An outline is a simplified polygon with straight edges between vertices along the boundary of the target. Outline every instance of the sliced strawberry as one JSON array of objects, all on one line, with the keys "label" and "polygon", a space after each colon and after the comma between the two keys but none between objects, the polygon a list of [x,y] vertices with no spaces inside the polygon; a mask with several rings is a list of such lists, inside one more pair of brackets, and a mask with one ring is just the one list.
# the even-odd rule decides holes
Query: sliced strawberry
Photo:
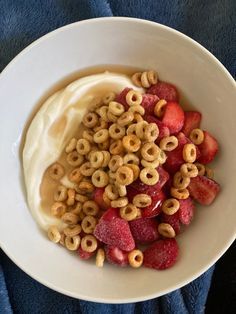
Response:
[{"label": "sliced strawberry", "polygon": [[191,198],[190,197],[184,200],[179,200],[180,206],[178,213],[179,215],[179,219],[182,224],[189,225],[193,217],[194,211],[194,207],[195,207],[193,202]]},{"label": "sliced strawberry", "polygon": [[95,253],[96,252],[88,252],[84,251],[80,246],[79,249],[77,251],[78,254],[81,259],[86,260],[87,260],[92,257]]},{"label": "sliced strawberry", "polygon": [[164,240],[159,240],[154,243],[151,245],[143,252],[144,256],[144,261],[143,263],[145,267],[153,268],[156,269],[161,270],[166,269],[174,265],[177,259],[179,250],[178,245],[175,239],[162,239]]},{"label": "sliced strawberry", "polygon": [[152,196],[152,201],[151,205],[148,206],[142,209],[141,214],[142,212],[142,218],[150,218],[158,216],[161,212],[161,207],[163,202],[166,198],[165,194],[160,190],[158,193]]},{"label": "sliced strawberry", "polygon": [[201,122],[202,116],[200,112],[194,111],[185,111],[184,114],[185,118],[184,120],[184,124],[182,130],[183,133],[188,137],[193,129],[198,128],[199,128]]},{"label": "sliced strawberry", "polygon": [[158,82],[158,83],[150,87],[147,91],[147,93],[157,95],[160,99],[164,99],[169,102],[176,101],[178,102],[179,98],[178,92],[175,86],[169,83],[165,82]]},{"label": "sliced strawberry", "polygon": [[108,261],[108,262],[122,267],[128,265],[128,253],[124,251],[123,251],[117,247],[111,246],[106,246],[105,248],[106,258]]},{"label": "sliced strawberry", "polygon": [[162,120],[163,124],[169,128],[170,134],[173,134],[178,132],[182,129],[184,122],[184,112],[180,105],[176,102],[170,102],[165,106],[164,113]]},{"label": "sliced strawberry", "polygon": [[191,196],[198,202],[203,205],[210,205],[214,200],[220,190],[220,185],[216,182],[215,181],[204,176],[198,176],[196,177],[191,179],[191,181],[188,187]]},{"label": "sliced strawberry", "polygon": [[131,231],[132,234],[136,243],[143,243],[143,244],[155,241],[159,238],[158,229],[158,223],[156,219],[150,218],[141,218],[129,222]]},{"label": "sliced strawberry", "polygon": [[117,216],[117,210],[111,208],[102,216],[95,228],[94,233],[97,239],[106,244],[117,247],[122,250],[127,251],[134,249],[135,245],[133,237],[130,230],[128,222],[123,219]]},{"label": "sliced strawberry", "polygon": [[93,200],[99,205],[100,209],[106,210],[107,208],[108,210],[108,207],[106,203],[104,202],[103,198],[104,188],[96,188],[93,195]]},{"label": "sliced strawberry", "polygon": [[125,108],[125,110],[128,110],[129,108],[129,106],[126,101],[126,97],[127,93],[132,89],[130,88],[125,88],[121,93],[116,96],[115,101],[121,103]]},{"label": "sliced strawberry", "polygon": [[157,140],[156,143],[158,144],[160,140],[164,137],[166,137],[170,135],[170,132],[167,126],[166,126],[159,120],[155,117],[151,115],[147,116],[145,116],[145,120],[150,123],[156,123],[158,127],[159,131],[159,135]]},{"label": "sliced strawberry", "polygon": [[211,162],[214,158],[217,153],[219,148],[217,140],[209,133],[206,131],[204,131],[204,140],[202,144],[198,145],[198,149],[199,149],[201,155],[197,158],[200,163],[207,164]]},{"label": "sliced strawberry", "polygon": [[154,110],[155,106],[159,99],[158,96],[149,94],[145,94],[144,93],[143,98],[141,105],[144,107],[145,111],[145,115],[150,115],[154,114]]},{"label": "sliced strawberry", "polygon": [[170,224],[173,228],[175,230],[176,234],[179,234],[180,232],[180,223],[179,214],[177,211],[175,214],[171,215],[167,215],[163,213],[161,214],[160,219],[161,222]]}]

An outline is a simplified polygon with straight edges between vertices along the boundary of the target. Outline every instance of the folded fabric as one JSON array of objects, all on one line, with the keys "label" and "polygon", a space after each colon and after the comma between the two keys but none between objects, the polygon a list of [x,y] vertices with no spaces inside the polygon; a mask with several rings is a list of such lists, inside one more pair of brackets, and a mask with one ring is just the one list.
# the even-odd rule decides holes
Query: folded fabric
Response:
[{"label": "folded fabric", "polygon": [[[152,20],[170,26],[179,30],[195,39],[216,55],[234,76],[236,75],[236,42],[234,36],[235,32],[234,13],[236,9],[236,2],[232,0],[218,0],[212,1],[196,0],[178,0],[160,1],[152,0],[148,1],[144,0],[41,0],[34,1],[19,0],[0,0],[0,72],[11,59],[25,47],[33,41],[48,32],[66,24],[85,19],[106,16],[129,16]],[[10,261],[4,253],[0,250],[0,313],[83,313],[102,313],[106,314],[113,313],[198,313],[203,313],[213,271],[213,268],[188,285],[169,294],[153,300],[133,304],[115,305],[101,304],[77,300],[62,295],[43,286],[29,277]]]}]

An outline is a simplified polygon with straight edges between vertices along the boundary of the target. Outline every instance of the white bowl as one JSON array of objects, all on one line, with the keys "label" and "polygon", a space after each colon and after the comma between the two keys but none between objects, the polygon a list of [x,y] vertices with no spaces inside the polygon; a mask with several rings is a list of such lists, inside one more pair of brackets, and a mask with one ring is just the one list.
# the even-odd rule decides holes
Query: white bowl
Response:
[{"label": "white bowl", "polygon": [[[127,18],[102,18],[75,23],[61,28],[43,37],[32,44],[17,56],[0,75],[0,97],[1,101],[0,114],[1,119],[0,152],[1,182],[0,231],[0,246],[16,264],[29,275],[48,287],[70,296],[91,301],[115,303],[135,302],[152,298],[165,294],[186,284],[200,275],[216,262],[235,239],[236,227],[236,200],[235,196],[236,176],[236,147],[233,142],[236,135],[235,122],[236,108],[235,104],[236,88],[234,80],[220,62],[204,48],[186,36],[170,28],[152,22]],[[161,79],[175,83],[189,103],[203,113],[203,126],[215,135],[220,144],[220,152],[215,163],[217,181],[222,185],[222,192],[212,206],[197,209],[194,220],[186,232],[177,237],[180,247],[180,259],[173,268],[163,271],[157,271],[145,268],[137,270],[106,265],[103,269],[99,269],[91,262],[83,262],[75,255],[66,253],[61,247],[52,244],[38,228],[27,207],[23,184],[20,151],[20,145],[24,128],[35,106],[48,89],[67,75],[84,68],[103,64],[127,65],[149,69],[153,68],[157,70]]]}]

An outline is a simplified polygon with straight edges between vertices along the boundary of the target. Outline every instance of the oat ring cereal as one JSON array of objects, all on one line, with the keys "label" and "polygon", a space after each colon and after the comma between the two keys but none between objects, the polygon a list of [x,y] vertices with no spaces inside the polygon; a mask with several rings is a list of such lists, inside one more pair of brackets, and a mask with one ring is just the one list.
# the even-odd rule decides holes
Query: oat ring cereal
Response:
[{"label": "oat ring cereal", "polygon": [[190,178],[188,177],[184,177],[179,170],[178,172],[176,172],[173,178],[173,184],[175,188],[182,189],[187,188],[190,182]]},{"label": "oat ring cereal", "polygon": [[149,142],[153,142],[158,138],[159,132],[158,126],[154,123],[149,123],[151,124],[146,125],[144,129],[144,131],[143,138]]},{"label": "oat ring cereal", "polygon": [[135,85],[138,87],[142,87],[141,76],[142,76],[142,72],[137,72],[133,74],[131,80],[132,78],[132,81],[134,84]]},{"label": "oat ring cereal", "polygon": [[107,167],[109,163],[111,156],[109,152],[107,151],[102,151],[103,157],[103,162],[102,167]]},{"label": "oat ring cereal", "polygon": [[158,156],[158,160],[161,165],[165,163],[167,158],[167,157],[164,151],[160,150]]},{"label": "oat ring cereal", "polygon": [[125,134],[125,128],[115,123],[111,125],[109,129],[109,133],[110,137],[116,140],[123,138],[123,137]]},{"label": "oat ring cereal", "polygon": [[133,124],[129,125],[126,131],[127,135],[132,134],[132,135],[136,135],[136,127],[137,123],[131,123]]},{"label": "oat ring cereal", "polygon": [[76,149],[78,153],[82,155],[86,155],[90,152],[91,148],[91,145],[89,141],[85,139],[79,139],[77,142]]},{"label": "oat ring cereal", "polygon": [[141,78],[141,82],[143,87],[145,88],[149,88],[151,85],[150,81],[149,83],[148,72],[146,71],[142,73]]},{"label": "oat ring cereal", "polygon": [[107,92],[109,93],[105,94],[103,98],[102,99],[102,100],[104,104],[108,104],[115,99],[116,95],[114,92]]},{"label": "oat ring cereal", "polygon": [[108,121],[111,122],[116,123],[119,117],[115,115],[108,110],[107,115]]},{"label": "oat ring cereal", "polygon": [[103,266],[105,259],[105,251],[101,248],[100,247],[97,251],[96,258],[96,266],[99,267],[103,267]]},{"label": "oat ring cereal", "polygon": [[145,113],[145,109],[140,105],[134,105],[130,107],[128,111],[130,111],[128,112],[139,113],[142,117]]},{"label": "oat ring cereal", "polygon": [[61,237],[61,235],[57,227],[55,226],[50,226],[47,233],[48,234],[48,238],[51,239],[49,240],[55,243],[58,243],[60,241]]},{"label": "oat ring cereal", "polygon": [[143,120],[144,121],[141,121],[136,124],[136,128],[135,130],[136,134],[139,139],[143,139],[144,137],[145,129],[148,125],[148,122],[147,122]]},{"label": "oat ring cereal", "polygon": [[69,211],[74,214],[79,215],[81,213],[82,209],[82,203],[78,202],[77,202],[74,208],[73,208]]},{"label": "oat ring cereal", "polygon": [[64,214],[61,218],[63,222],[69,225],[74,225],[78,223],[79,222],[79,218],[78,215],[77,215],[73,213],[68,212]]},{"label": "oat ring cereal", "polygon": [[101,167],[102,167],[104,159],[104,156],[102,152],[100,151],[96,151],[92,152],[89,158],[90,160],[91,167],[95,168],[96,169],[100,168]]},{"label": "oat ring cereal", "polygon": [[74,167],[80,166],[84,161],[84,157],[81,155],[77,153],[79,152],[75,151],[73,151],[67,155],[66,159],[69,165],[73,166]]},{"label": "oat ring cereal", "polygon": [[213,179],[214,177],[214,170],[206,166],[205,169],[206,175],[209,179]]},{"label": "oat ring cereal", "polygon": [[191,163],[184,163],[186,164],[182,164],[180,168],[180,173],[181,171],[182,176],[187,177],[191,177],[189,178],[196,177],[198,174],[198,169],[196,165]]},{"label": "oat ring cereal", "polygon": [[95,127],[96,126],[98,122],[98,118],[97,114],[93,112],[90,112],[86,114],[83,118],[83,123],[86,127],[91,128]]},{"label": "oat ring cereal", "polygon": [[136,249],[129,252],[128,257],[129,263],[131,267],[135,268],[139,268],[143,263],[143,255],[142,251],[141,251],[137,249]]},{"label": "oat ring cereal", "polygon": [[67,201],[68,202],[66,202],[68,206],[73,206],[75,202],[75,195],[76,193],[74,189],[69,188],[67,194],[68,194]]},{"label": "oat ring cereal", "polygon": [[156,169],[150,167],[148,168],[143,168],[140,173],[140,180],[144,183],[148,185],[155,185],[159,180],[159,174]]},{"label": "oat ring cereal", "polygon": [[105,192],[107,196],[110,200],[116,200],[119,196],[118,192],[114,185],[110,184],[108,184],[105,189]]},{"label": "oat ring cereal", "polygon": [[64,168],[60,163],[57,162],[55,163],[49,167],[49,175],[52,179],[58,181],[56,180],[60,180],[63,177],[65,173],[65,169]]},{"label": "oat ring cereal", "polygon": [[81,174],[84,176],[89,177],[95,172],[95,168],[92,167],[91,162],[86,162],[82,164],[79,169],[80,169]]},{"label": "oat ring cereal", "polygon": [[115,200],[111,201],[111,205],[113,208],[117,208],[124,207],[128,204],[128,198],[126,197],[121,197]]},{"label": "oat ring cereal", "polygon": [[124,148],[122,142],[122,140],[118,139],[120,140],[117,140],[110,145],[110,153],[113,155],[119,155],[123,153],[124,152]]},{"label": "oat ring cereal", "polygon": [[127,166],[122,166],[120,167],[119,167],[116,173],[116,182],[121,185],[128,185],[132,183],[134,178],[134,175],[132,169]]},{"label": "oat ring cereal", "polygon": [[195,162],[196,158],[196,148],[194,144],[192,144],[188,143],[190,144],[185,144],[183,150],[183,158],[185,162],[191,163]]},{"label": "oat ring cereal", "polygon": [[146,207],[150,205],[151,205],[152,201],[151,197],[149,195],[145,194],[138,194],[134,196],[133,200],[133,204],[137,207],[141,208]]},{"label": "oat ring cereal", "polygon": [[100,170],[97,170],[93,173],[92,178],[92,182],[95,187],[104,187],[108,184],[109,180],[107,173],[102,170],[98,169]]},{"label": "oat ring cereal", "polygon": [[151,162],[149,162],[144,159],[141,160],[141,165],[144,167],[149,168],[149,167],[153,168],[157,168],[158,167],[160,163],[158,159],[155,160]]},{"label": "oat ring cereal", "polygon": [[195,130],[194,128],[191,132],[189,137],[192,142],[196,145],[200,145],[204,140],[204,133],[201,129],[197,128]]},{"label": "oat ring cereal", "polygon": [[171,188],[170,193],[171,191],[171,196],[177,199],[187,199],[189,197],[189,193],[188,189],[184,188],[185,189],[180,189],[172,187]]},{"label": "oat ring cereal", "polygon": [[118,118],[117,123],[119,125],[122,127],[126,126],[132,122],[134,118],[134,116],[133,112],[132,112],[127,111],[125,112]]},{"label": "oat ring cereal", "polygon": [[135,152],[139,150],[141,146],[141,142],[139,138],[137,136],[130,134],[125,136],[124,136],[122,140],[123,145],[126,150],[126,151],[131,152]]},{"label": "oat ring cereal", "polygon": [[115,183],[115,185],[118,191],[119,196],[122,197],[127,195],[127,193],[126,186],[124,185],[122,185]]},{"label": "oat ring cereal", "polygon": [[113,101],[112,100],[109,104],[108,111],[109,109],[110,113],[114,114],[116,116],[121,116],[122,114],[122,112],[123,114],[125,110],[123,105],[117,102]]},{"label": "oat ring cereal", "polygon": [[69,153],[76,149],[77,140],[76,138],[72,138],[66,147],[65,150],[66,153]]},{"label": "oat ring cereal", "polygon": [[140,105],[142,102],[142,96],[140,92],[134,90],[130,90],[126,95],[126,101],[129,106],[138,105]]},{"label": "oat ring cereal", "polygon": [[124,164],[132,164],[139,165],[139,160],[138,156],[133,153],[130,153],[126,154],[123,158]]},{"label": "oat ring cereal", "polygon": [[79,235],[77,235],[72,237],[66,236],[65,239],[65,246],[68,250],[73,251],[77,250],[79,247],[81,239]]},{"label": "oat ring cereal", "polygon": [[158,230],[159,234],[166,238],[174,238],[176,234],[175,231],[171,225],[167,223],[160,223],[158,226]]},{"label": "oat ring cereal", "polygon": [[174,136],[167,136],[169,137],[165,137],[160,141],[159,146],[161,150],[167,151],[171,151],[175,149],[178,145],[178,139]]},{"label": "oat ring cereal", "polygon": [[109,136],[109,133],[107,129],[102,129],[100,130],[95,133],[93,138],[95,143],[102,143],[108,140]]},{"label": "oat ring cereal", "polygon": [[87,215],[95,216],[97,215],[99,211],[99,207],[95,201],[89,200],[85,202],[84,202],[83,206],[82,209],[83,207],[83,212]]},{"label": "oat ring cereal", "polygon": [[138,112],[134,113],[133,123],[137,123],[143,121],[143,117],[138,113],[136,113]]},{"label": "oat ring cereal", "polygon": [[174,214],[179,210],[180,206],[180,204],[178,200],[174,198],[170,198],[170,199],[165,200],[162,205],[162,210],[165,214],[169,215],[173,215]]},{"label": "oat ring cereal", "polygon": [[203,176],[205,175],[205,172],[206,170],[204,165],[200,163],[197,162],[193,164],[197,167],[198,171],[198,175]]},{"label": "oat ring cereal", "polygon": [[107,117],[108,112],[108,108],[107,106],[103,106],[99,108],[96,110],[96,112],[100,117],[100,118],[106,122],[108,122],[108,115]]},{"label": "oat ring cereal", "polygon": [[89,130],[84,130],[82,134],[82,138],[83,138],[87,140],[92,144],[94,143],[93,139],[94,133],[92,130],[88,129]]},{"label": "oat ring cereal", "polygon": [[105,120],[102,118],[100,118],[97,125],[94,129],[94,132],[97,132],[103,129],[107,129],[108,127],[108,117],[107,120]]},{"label": "oat ring cereal", "polygon": [[158,118],[162,118],[162,117],[164,113],[165,107],[167,103],[167,101],[163,99],[160,99],[156,104],[154,109],[154,113]]},{"label": "oat ring cereal", "polygon": [[141,150],[141,154],[144,160],[145,159],[147,161],[153,161],[158,158],[160,151],[159,147],[154,143],[152,141],[151,143],[147,143],[142,146]]},{"label": "oat ring cereal", "polygon": [[78,185],[78,192],[82,194],[83,193],[92,193],[94,190],[94,186],[91,182],[87,181],[81,181]]},{"label": "oat ring cereal", "polygon": [[135,205],[129,203],[129,204],[124,207],[121,207],[120,210],[120,214],[121,218],[125,219],[127,221],[131,221],[137,218],[138,209],[137,208]]},{"label": "oat ring cereal", "polygon": [[67,198],[67,188],[65,186],[61,185],[59,185],[56,189],[55,193],[54,194],[54,200],[60,202],[62,202],[66,200]]},{"label": "oat ring cereal", "polygon": [[63,231],[65,235],[65,236],[72,237],[73,237],[80,234],[82,230],[81,226],[79,224],[75,225],[66,227]]},{"label": "oat ring cereal", "polygon": [[121,156],[117,155],[113,155],[110,160],[108,165],[111,171],[115,172],[119,167],[123,165],[123,158]]},{"label": "oat ring cereal", "polygon": [[55,202],[51,207],[51,213],[52,215],[57,217],[59,218],[63,216],[66,211],[66,205],[62,202]]},{"label": "oat ring cereal", "polygon": [[82,230],[87,234],[89,234],[93,233],[94,230],[97,223],[97,221],[95,217],[88,215],[84,217],[81,223]]},{"label": "oat ring cereal", "polygon": [[87,235],[83,237],[81,241],[81,246],[82,250],[85,250],[83,251],[91,253],[94,252],[97,248],[97,239],[92,235]]},{"label": "oat ring cereal", "polygon": [[68,177],[71,182],[78,183],[83,179],[83,176],[80,170],[80,168],[75,168],[69,173]]}]

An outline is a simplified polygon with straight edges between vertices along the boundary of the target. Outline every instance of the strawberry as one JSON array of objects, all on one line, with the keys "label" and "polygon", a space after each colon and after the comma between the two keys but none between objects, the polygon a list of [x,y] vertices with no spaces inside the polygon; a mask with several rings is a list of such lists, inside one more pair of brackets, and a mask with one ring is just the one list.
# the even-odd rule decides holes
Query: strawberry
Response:
[{"label": "strawberry", "polygon": [[108,207],[106,203],[104,202],[103,198],[104,188],[96,188],[93,194],[93,200],[99,205],[100,209],[106,210],[107,208],[108,210]]},{"label": "strawberry", "polygon": [[156,269],[161,270],[166,269],[174,265],[177,259],[179,250],[178,245],[175,239],[163,239],[157,241],[151,245],[143,252],[144,256],[144,261],[143,263],[145,267],[153,268]]},{"label": "strawberry", "polygon": [[161,214],[160,219],[161,222],[170,224],[173,228],[175,230],[176,234],[179,234],[180,232],[180,223],[179,214],[177,211],[176,213],[172,215],[168,215],[163,213]]},{"label": "strawberry", "polygon": [[145,111],[145,115],[150,115],[154,114],[154,110],[155,106],[159,99],[156,95],[146,94],[144,94],[143,97],[141,105],[144,107]]},{"label": "strawberry", "polygon": [[179,200],[180,206],[178,213],[179,217],[179,219],[182,224],[189,225],[193,217],[194,211],[194,204],[191,198],[190,197],[184,200]]},{"label": "strawberry", "polygon": [[162,204],[166,197],[164,193],[160,190],[158,193],[152,196],[152,202],[149,206],[142,208],[141,214],[142,212],[142,218],[150,218],[158,216],[161,212],[161,208]]},{"label": "strawberry", "polygon": [[162,118],[162,120],[163,124],[169,128],[170,134],[173,134],[178,132],[182,129],[184,122],[184,112],[180,105],[176,102],[169,102],[164,108],[164,114]]},{"label": "strawberry", "polygon": [[132,234],[136,243],[147,243],[152,242],[158,239],[159,237],[158,230],[158,223],[156,219],[150,218],[141,218],[129,222],[130,227],[131,231]]},{"label": "strawberry", "polygon": [[214,158],[218,151],[218,149],[219,149],[217,140],[209,133],[206,131],[204,131],[204,142],[197,146],[201,154],[199,158],[198,156],[198,161],[201,163],[206,164],[210,163]]},{"label": "strawberry", "polygon": [[156,123],[158,127],[159,131],[159,135],[157,140],[156,143],[158,144],[160,140],[164,137],[166,137],[170,135],[170,132],[167,126],[166,126],[159,120],[155,117],[151,115],[147,115],[149,116],[145,116],[145,120],[150,123]]},{"label": "strawberry", "polygon": [[169,102],[176,101],[178,102],[179,98],[178,92],[175,86],[169,83],[165,82],[158,82],[158,83],[150,87],[147,91],[147,93],[157,95],[160,99],[164,99]]},{"label": "strawberry", "polygon": [[106,244],[117,247],[122,250],[127,251],[134,249],[135,245],[133,237],[130,230],[128,222],[121,218],[116,216],[119,214],[117,209],[110,208],[107,212],[105,212],[99,221],[95,228],[94,233],[97,239]]},{"label": "strawberry", "polygon": [[194,111],[185,111],[184,114],[185,118],[184,119],[184,124],[182,130],[183,133],[188,137],[193,129],[198,128],[199,128],[201,122],[202,116],[200,112]]},{"label": "strawberry", "polygon": [[116,96],[115,101],[120,103],[124,106],[125,110],[128,110],[129,108],[129,106],[126,101],[126,97],[127,93],[132,89],[130,88],[125,88],[121,93]]},{"label": "strawberry", "polygon": [[128,253],[124,251],[123,251],[117,247],[113,246],[109,246],[108,244],[105,248],[105,252],[107,261],[112,264],[117,265],[122,267],[128,265]]},{"label": "strawberry", "polygon": [[88,252],[84,251],[80,246],[79,249],[77,251],[78,254],[81,259],[86,260],[92,257],[95,253],[96,252]]},{"label": "strawberry", "polygon": [[204,176],[198,176],[196,177],[191,179],[190,183],[188,187],[190,194],[196,201],[203,205],[210,205],[214,200],[220,190],[220,185],[216,182],[215,181]]}]

